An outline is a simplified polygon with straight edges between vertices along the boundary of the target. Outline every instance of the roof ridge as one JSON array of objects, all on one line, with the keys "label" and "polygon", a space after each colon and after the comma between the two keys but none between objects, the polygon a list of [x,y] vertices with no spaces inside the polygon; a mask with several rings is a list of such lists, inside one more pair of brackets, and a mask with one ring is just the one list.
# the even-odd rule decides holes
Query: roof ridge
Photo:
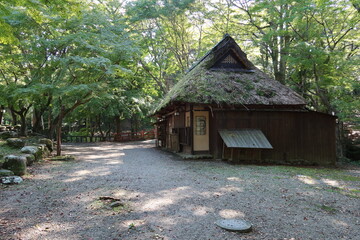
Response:
[{"label": "roof ridge", "polygon": [[208,56],[209,56],[210,53],[224,41],[226,40],[224,39],[230,39],[234,40],[227,32],[222,39],[202,57],[191,66],[186,72],[187,73],[188,73],[192,70],[198,65]]}]

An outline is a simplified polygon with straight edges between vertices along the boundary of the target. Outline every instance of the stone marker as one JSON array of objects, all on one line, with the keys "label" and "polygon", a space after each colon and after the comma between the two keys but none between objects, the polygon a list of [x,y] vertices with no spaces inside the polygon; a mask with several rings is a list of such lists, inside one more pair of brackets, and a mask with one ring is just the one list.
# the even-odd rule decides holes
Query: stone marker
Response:
[{"label": "stone marker", "polygon": [[11,170],[5,169],[0,169],[0,177],[11,176],[15,175],[14,174]]},{"label": "stone marker", "polygon": [[3,177],[1,178],[1,182],[4,184],[18,184],[22,182],[24,180],[21,177],[17,176],[10,176],[6,177]]},{"label": "stone marker", "polygon": [[248,222],[244,220],[238,219],[223,219],[215,222],[216,225],[222,228],[230,231],[245,232],[250,232],[252,229],[252,225]]}]

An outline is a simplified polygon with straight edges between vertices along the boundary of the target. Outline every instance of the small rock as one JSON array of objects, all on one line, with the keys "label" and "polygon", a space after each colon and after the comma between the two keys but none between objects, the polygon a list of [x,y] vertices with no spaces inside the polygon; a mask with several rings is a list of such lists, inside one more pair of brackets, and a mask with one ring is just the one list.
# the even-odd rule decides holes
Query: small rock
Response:
[{"label": "small rock", "polygon": [[15,175],[14,174],[11,170],[5,169],[0,169],[0,177],[11,176]]},{"label": "small rock", "polygon": [[26,161],[27,163],[26,157],[22,156],[11,155],[7,155],[6,157],[5,155],[5,161],[3,165],[3,168],[10,170],[16,175],[22,176],[23,175],[26,173]]},{"label": "small rock", "polygon": [[123,206],[125,205],[123,203],[119,201],[114,201],[116,202],[112,202],[109,206],[112,208]]},{"label": "small rock", "polygon": [[17,176],[10,176],[6,177],[3,177],[1,178],[1,182],[4,184],[18,184],[22,182],[24,180],[21,177]]},{"label": "small rock", "polygon": [[17,148],[21,148],[25,146],[25,141],[19,138],[9,138],[6,140],[8,145],[11,147]]}]

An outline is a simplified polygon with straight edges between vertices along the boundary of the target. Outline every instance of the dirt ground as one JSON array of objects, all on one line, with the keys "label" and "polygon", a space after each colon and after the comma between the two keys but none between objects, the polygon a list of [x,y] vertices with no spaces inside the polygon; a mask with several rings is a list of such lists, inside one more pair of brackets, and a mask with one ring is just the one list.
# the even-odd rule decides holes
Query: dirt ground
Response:
[{"label": "dirt ground", "polygon": [[[154,148],[152,142],[137,142],[128,144],[114,143],[65,145],[65,152],[77,157],[77,161],[67,162],[42,162],[31,167],[22,185],[0,186],[0,239],[112,239],[169,239],[198,240],[243,239],[360,239],[360,169],[337,170],[275,166],[233,165],[220,161],[183,160],[174,155]],[[249,233],[241,233],[229,232],[216,226],[214,221],[224,218],[240,218],[250,221],[253,225],[253,231]],[[115,201],[121,202],[115,208],[109,205]]]}]

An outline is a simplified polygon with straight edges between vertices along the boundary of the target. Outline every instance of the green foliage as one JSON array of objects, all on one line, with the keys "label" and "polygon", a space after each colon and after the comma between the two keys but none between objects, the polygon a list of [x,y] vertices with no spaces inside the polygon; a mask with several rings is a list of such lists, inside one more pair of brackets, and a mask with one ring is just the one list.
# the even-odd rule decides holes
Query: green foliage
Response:
[{"label": "green foliage", "polygon": [[172,1],[160,1],[155,4],[151,1],[140,1],[131,2],[127,7],[127,11],[130,23],[137,26],[135,28],[136,33],[135,38],[139,39],[138,43],[142,51],[139,61],[142,67],[138,73],[143,77],[147,78],[148,84],[152,86],[157,94],[161,96],[168,91],[177,82],[179,78],[199,56],[202,52],[202,31],[200,25],[204,23],[200,21],[195,17],[199,12],[201,6],[192,0]]},{"label": "green foliage", "polygon": [[[6,118],[10,118],[12,110],[19,117],[30,117],[30,112],[54,125],[62,113],[66,124],[70,125],[82,119],[104,128],[113,124],[114,119],[130,119],[147,124],[146,117],[152,103],[163,96],[184,74],[188,68],[227,33],[234,37],[253,62],[280,81],[294,89],[307,99],[310,108],[329,113],[334,112],[344,121],[359,125],[360,94],[359,73],[359,1],[311,0],[296,1],[284,0],[265,1],[239,0],[196,1],[192,0],[170,1],[137,0],[129,1],[105,0],[99,1],[57,0],[51,1],[3,0],[0,4],[0,103],[7,109]],[[244,83],[246,92],[256,91],[252,83]],[[267,93],[258,89],[258,94],[266,97]],[[210,93],[204,86],[199,87]],[[100,117],[101,123],[95,124]]]},{"label": "green foliage", "polygon": [[315,110],[330,113],[334,112],[344,121],[359,122],[359,95],[356,90],[359,80],[358,76],[359,54],[359,30],[360,17],[356,3],[345,0],[337,1],[333,0],[315,1],[311,0],[297,1],[282,0],[268,1],[236,1],[232,3],[237,9],[233,17],[236,21],[241,22],[238,27],[234,26],[234,31],[242,32],[246,39],[250,40],[257,48],[249,48],[254,52],[258,51],[261,55],[253,61],[262,66],[263,70],[273,74],[275,79],[290,86],[305,97],[309,103],[309,107]]},{"label": "green foliage", "polygon": [[23,106],[27,103],[42,111],[42,115],[47,110],[52,117],[54,125],[62,118],[80,106],[87,103],[91,100],[98,101],[109,99],[114,92],[114,88],[121,88],[128,85],[128,73],[132,72],[128,68],[132,62],[132,56],[137,54],[126,28],[125,20],[119,17],[115,18],[94,5],[93,6],[73,7],[66,11],[39,3],[35,9],[41,9],[41,18],[28,13],[28,11],[16,6],[8,6],[12,13],[3,18],[11,27],[18,42],[1,46],[3,54],[0,59],[4,64],[1,70],[2,76],[0,83],[9,97],[1,99],[8,106]]}]

